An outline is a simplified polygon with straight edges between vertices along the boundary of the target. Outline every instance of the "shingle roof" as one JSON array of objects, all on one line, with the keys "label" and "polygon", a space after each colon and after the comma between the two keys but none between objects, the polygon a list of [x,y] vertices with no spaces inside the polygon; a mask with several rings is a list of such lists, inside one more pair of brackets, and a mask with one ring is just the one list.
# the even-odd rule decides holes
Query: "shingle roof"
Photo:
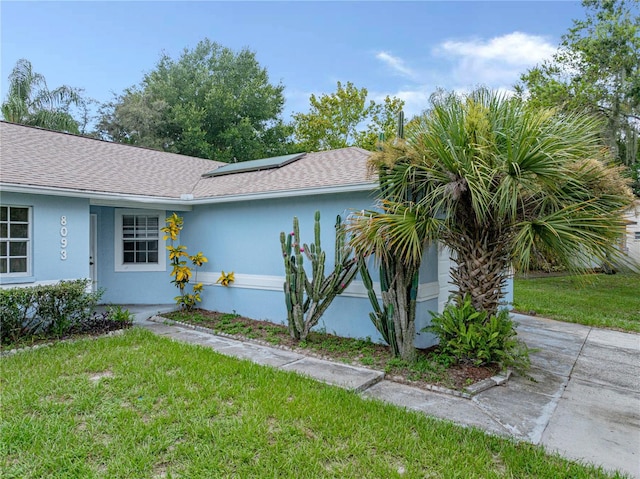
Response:
[{"label": "shingle roof", "polygon": [[206,178],[200,178],[193,191],[194,197],[216,197],[228,195],[246,194],[353,185],[373,182],[375,180],[367,174],[367,161],[371,152],[355,147],[313,153],[309,153],[300,159],[279,168]]},{"label": "shingle roof", "polygon": [[189,193],[202,174],[221,163],[208,160],[119,144],[36,128],[0,122],[0,174],[2,183],[81,190],[92,192],[115,193],[176,198],[185,193]]},{"label": "shingle roof", "polygon": [[308,154],[296,161],[277,169],[240,173],[218,177],[202,178],[203,174],[226,164],[209,160],[92,139],[74,135],[4,122],[0,122],[0,183],[7,185],[46,187],[94,192],[173,198],[179,198],[181,194],[190,193],[197,199],[329,187],[336,187],[372,183],[376,180],[368,174],[366,165],[370,152],[354,147]]}]

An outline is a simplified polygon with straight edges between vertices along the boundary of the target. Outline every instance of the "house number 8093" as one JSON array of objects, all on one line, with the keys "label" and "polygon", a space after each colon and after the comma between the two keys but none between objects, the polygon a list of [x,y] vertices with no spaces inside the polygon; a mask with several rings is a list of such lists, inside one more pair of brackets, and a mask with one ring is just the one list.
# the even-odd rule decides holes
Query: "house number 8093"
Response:
[{"label": "house number 8093", "polygon": [[68,232],[67,225],[67,220],[66,216],[60,216],[60,248],[61,246],[60,253],[60,259],[64,261],[67,259],[67,246],[68,242],[67,237]]}]

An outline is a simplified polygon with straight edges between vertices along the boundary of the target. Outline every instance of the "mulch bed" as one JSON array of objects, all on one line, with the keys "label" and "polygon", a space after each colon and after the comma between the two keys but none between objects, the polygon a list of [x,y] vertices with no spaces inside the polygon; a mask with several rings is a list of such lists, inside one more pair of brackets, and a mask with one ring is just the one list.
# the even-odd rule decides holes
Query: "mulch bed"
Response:
[{"label": "mulch bed", "polygon": [[4,353],[14,350],[19,350],[37,347],[42,345],[55,343],[55,342],[98,337],[121,330],[131,328],[132,322],[115,321],[109,318],[106,313],[101,313],[93,316],[75,324],[64,334],[58,336],[46,335],[35,335],[19,339],[17,343],[4,344],[0,345],[0,350]]},{"label": "mulch bed", "polygon": [[431,389],[435,386],[461,391],[473,384],[496,375],[500,369],[497,365],[477,366],[470,364],[459,364],[447,367],[437,361],[437,348],[418,350],[418,360],[415,365],[409,366],[394,358],[388,346],[361,339],[345,338],[321,332],[311,332],[305,342],[299,343],[290,337],[287,327],[266,321],[255,320],[237,315],[204,310],[196,310],[191,314],[179,312],[163,315],[171,319],[223,333],[237,339],[252,341],[295,351],[303,354],[374,369],[385,371],[389,379],[425,389]]}]

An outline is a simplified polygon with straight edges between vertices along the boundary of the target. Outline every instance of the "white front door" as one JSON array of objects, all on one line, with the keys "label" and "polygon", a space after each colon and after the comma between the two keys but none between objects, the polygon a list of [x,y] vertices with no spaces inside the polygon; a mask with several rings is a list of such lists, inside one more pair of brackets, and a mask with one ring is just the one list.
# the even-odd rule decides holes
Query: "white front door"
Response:
[{"label": "white front door", "polygon": [[91,284],[91,289],[93,292],[97,291],[97,221],[97,214],[90,214],[90,238],[89,265],[89,269]]}]

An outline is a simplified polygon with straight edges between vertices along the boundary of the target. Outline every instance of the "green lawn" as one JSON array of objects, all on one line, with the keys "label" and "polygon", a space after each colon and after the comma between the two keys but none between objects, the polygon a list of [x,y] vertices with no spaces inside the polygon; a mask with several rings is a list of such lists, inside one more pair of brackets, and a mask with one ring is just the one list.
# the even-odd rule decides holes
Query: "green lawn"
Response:
[{"label": "green lawn", "polygon": [[584,277],[570,276],[546,277],[515,280],[514,291],[514,305],[516,310],[526,313],[532,311],[541,316],[598,327],[604,327],[636,332],[640,332],[640,275],[628,273],[611,275],[595,274]]},{"label": "green lawn", "polygon": [[1,464],[3,479],[42,477],[69,478],[151,478],[156,477],[209,478],[213,477],[370,478],[482,478],[505,477],[532,478],[582,478],[609,477],[601,471],[546,455],[541,448],[488,436],[476,430],[465,429],[382,403],[364,400],[355,394],[285,372],[226,357],[202,347],[177,343],[136,328],[120,336],[63,343],[1,358],[2,374]]}]

